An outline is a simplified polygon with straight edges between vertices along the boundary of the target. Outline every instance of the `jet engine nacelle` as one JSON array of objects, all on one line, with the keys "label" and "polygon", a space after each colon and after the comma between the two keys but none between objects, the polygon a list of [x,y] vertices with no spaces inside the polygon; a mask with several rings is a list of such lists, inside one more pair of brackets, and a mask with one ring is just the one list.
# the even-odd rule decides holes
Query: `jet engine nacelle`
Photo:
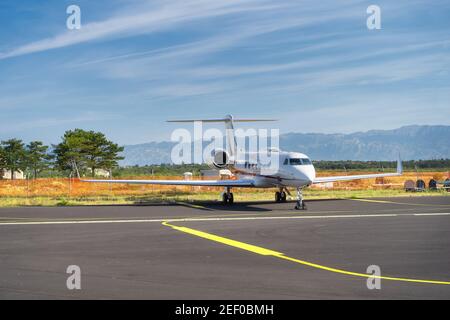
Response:
[{"label": "jet engine nacelle", "polygon": [[211,158],[208,162],[208,166],[209,164],[212,168],[219,169],[224,169],[229,168],[233,161],[232,160],[229,155],[225,150],[221,149],[214,149],[211,154]]}]

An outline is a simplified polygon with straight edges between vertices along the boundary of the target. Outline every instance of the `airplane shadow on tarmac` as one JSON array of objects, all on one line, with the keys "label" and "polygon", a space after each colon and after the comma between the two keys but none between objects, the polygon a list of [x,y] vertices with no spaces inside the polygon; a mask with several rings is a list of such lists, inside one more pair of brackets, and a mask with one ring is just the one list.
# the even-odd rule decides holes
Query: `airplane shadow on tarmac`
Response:
[{"label": "airplane shadow on tarmac", "polygon": [[[130,206],[149,206],[160,207],[183,206],[200,210],[215,211],[227,211],[258,212],[267,212],[277,210],[294,210],[295,200],[290,200],[284,203],[276,203],[273,201],[255,201],[235,202],[231,205],[212,200],[210,201],[178,201],[180,202],[172,201],[168,202],[164,201],[160,202],[150,201],[148,202],[140,200],[135,202]],[[305,201],[306,203],[311,202],[339,201],[346,199],[316,199]],[[131,205],[123,205],[127,207]]]},{"label": "airplane shadow on tarmac", "polygon": [[199,210],[216,211],[240,211],[247,212],[251,211],[258,212],[263,212],[272,211],[277,209],[276,204],[272,201],[263,201],[241,202],[236,202],[231,205],[227,205],[222,203],[218,201],[183,201],[159,202],[154,202],[136,201],[132,206],[152,206],[161,207],[182,206]]}]

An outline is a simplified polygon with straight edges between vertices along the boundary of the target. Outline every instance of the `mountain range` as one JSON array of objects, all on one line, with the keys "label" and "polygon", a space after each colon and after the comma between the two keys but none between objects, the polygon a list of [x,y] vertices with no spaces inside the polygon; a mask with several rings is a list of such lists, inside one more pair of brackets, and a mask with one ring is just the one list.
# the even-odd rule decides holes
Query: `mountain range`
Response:
[{"label": "mountain range", "polygon": [[[385,160],[395,160],[399,151],[403,160],[418,160],[450,158],[450,126],[440,125],[412,125],[390,130],[374,130],[345,134],[301,133],[289,133],[280,135],[280,149],[305,153],[314,160],[372,160],[376,161]],[[171,163],[170,154],[175,142],[150,142],[136,145],[126,145],[122,155],[126,158],[119,164],[125,166]]]}]

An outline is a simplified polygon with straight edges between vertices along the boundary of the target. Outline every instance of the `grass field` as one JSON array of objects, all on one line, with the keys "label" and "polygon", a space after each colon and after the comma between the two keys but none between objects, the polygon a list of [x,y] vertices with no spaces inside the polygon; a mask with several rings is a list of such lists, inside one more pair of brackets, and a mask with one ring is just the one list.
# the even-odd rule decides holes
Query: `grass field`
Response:
[{"label": "grass field", "polygon": [[[153,202],[170,201],[219,200],[223,188],[203,187],[193,187],[111,184],[93,184],[81,182],[76,179],[55,179],[48,178],[32,180],[0,180],[0,206],[34,206],[77,205],[124,204],[131,204]],[[372,179],[335,183],[333,185],[315,186],[306,189],[304,194],[307,199],[342,198],[354,198],[398,196],[445,195],[450,196],[449,192],[442,191],[410,193],[403,190],[403,185],[406,180],[412,180],[423,179],[427,184],[430,179],[445,180],[448,176],[448,172],[429,172],[421,173],[419,178],[415,172],[405,172],[403,176],[380,179]],[[273,200],[275,189],[262,189],[234,188],[235,201]],[[319,172],[318,176],[338,175],[339,173],[331,171],[329,172]],[[161,179],[179,179],[179,177],[157,177]],[[137,179],[150,179],[153,177],[140,177]],[[352,174],[361,174],[367,172],[352,172]]]}]

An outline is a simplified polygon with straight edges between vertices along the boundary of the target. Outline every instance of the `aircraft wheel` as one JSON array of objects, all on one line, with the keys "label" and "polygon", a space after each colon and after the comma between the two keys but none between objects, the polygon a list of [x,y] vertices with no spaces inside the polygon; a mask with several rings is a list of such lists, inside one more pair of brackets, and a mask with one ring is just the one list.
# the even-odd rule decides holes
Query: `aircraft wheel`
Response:
[{"label": "aircraft wheel", "polygon": [[227,204],[228,202],[228,198],[227,193],[223,193],[222,196],[222,202],[223,204]]},{"label": "aircraft wheel", "polygon": [[306,204],[302,201],[300,204],[298,201],[295,207],[296,210],[307,210],[307,208]]},{"label": "aircraft wheel", "polygon": [[234,198],[233,193],[230,193],[228,198],[228,202],[230,205],[234,203]]},{"label": "aircraft wheel", "polygon": [[281,193],[277,191],[275,194],[275,202],[281,202]]},{"label": "aircraft wheel", "polygon": [[280,193],[280,201],[282,202],[286,202],[287,198],[287,196],[286,191],[285,193],[284,191]]},{"label": "aircraft wheel", "polygon": [[234,198],[233,193],[228,193],[230,194],[224,193],[222,195],[222,202],[224,205],[229,204],[233,204],[234,200]]}]

